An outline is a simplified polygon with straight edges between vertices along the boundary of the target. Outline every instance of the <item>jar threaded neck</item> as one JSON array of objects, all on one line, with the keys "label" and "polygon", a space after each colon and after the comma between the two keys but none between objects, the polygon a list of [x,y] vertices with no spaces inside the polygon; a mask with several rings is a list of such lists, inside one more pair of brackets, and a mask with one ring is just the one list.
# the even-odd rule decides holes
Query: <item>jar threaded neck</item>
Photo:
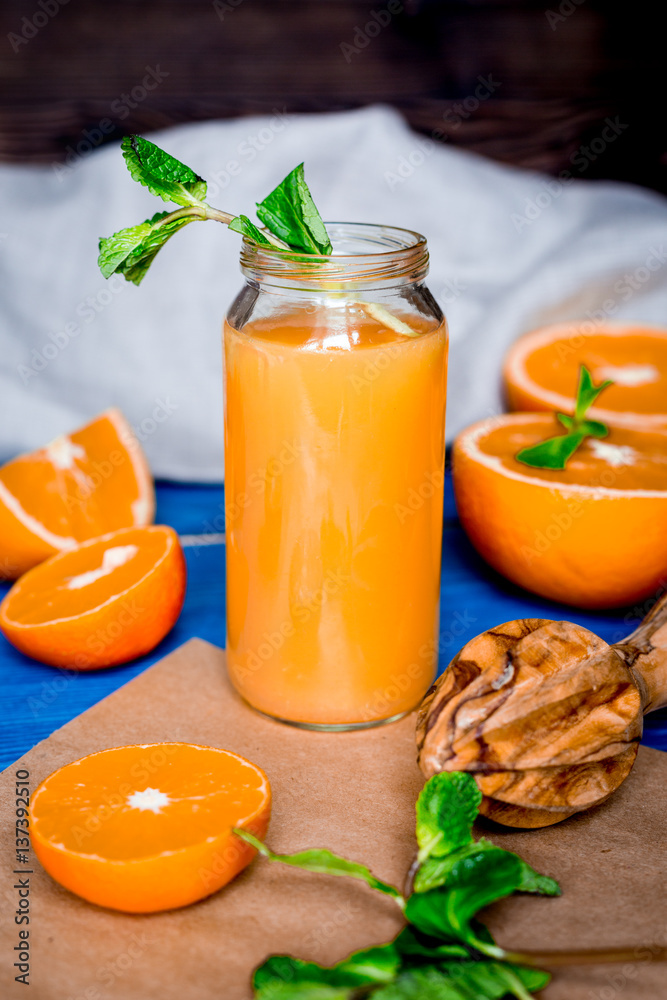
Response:
[{"label": "jar threaded neck", "polygon": [[414,231],[393,227],[361,223],[335,223],[325,223],[334,248],[331,256],[295,253],[277,248],[267,248],[244,238],[240,258],[241,270],[248,279],[258,284],[307,289],[338,289],[392,286],[418,283],[424,280],[428,272],[429,255],[425,237]]}]

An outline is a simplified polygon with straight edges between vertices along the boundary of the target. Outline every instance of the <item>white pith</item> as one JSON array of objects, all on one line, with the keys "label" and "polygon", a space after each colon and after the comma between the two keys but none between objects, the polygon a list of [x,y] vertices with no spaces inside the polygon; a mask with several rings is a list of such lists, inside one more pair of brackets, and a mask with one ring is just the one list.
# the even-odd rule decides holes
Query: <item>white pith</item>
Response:
[{"label": "white pith", "polygon": [[657,381],[660,376],[659,370],[652,364],[641,364],[613,365],[609,364],[594,368],[593,374],[596,381],[603,381],[608,379],[621,386],[628,387],[636,387]]},{"label": "white pith", "polygon": [[617,468],[634,465],[637,452],[632,447],[625,445],[616,445],[597,439],[590,439],[589,445],[596,458],[605,462],[612,467]]},{"label": "white pith", "polygon": [[135,791],[126,798],[127,805],[140,811],[149,811],[157,815],[161,813],[163,808],[172,801],[167,794],[157,789],[148,787],[142,791]]},{"label": "white pith", "polygon": [[67,589],[80,589],[87,586],[108,575],[125,564],[139,552],[137,545],[114,546],[104,551],[100,567],[69,578],[66,585]]},{"label": "white pith", "polygon": [[47,458],[56,469],[63,470],[68,470],[74,468],[75,460],[80,460],[86,457],[85,451],[82,446],[76,444],[66,435],[62,435],[49,443],[45,449]]}]

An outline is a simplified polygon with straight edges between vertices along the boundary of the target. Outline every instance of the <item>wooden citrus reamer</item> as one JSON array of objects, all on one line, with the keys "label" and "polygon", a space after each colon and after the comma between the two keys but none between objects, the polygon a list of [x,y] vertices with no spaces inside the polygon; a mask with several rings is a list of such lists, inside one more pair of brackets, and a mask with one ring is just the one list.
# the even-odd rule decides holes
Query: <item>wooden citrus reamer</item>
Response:
[{"label": "wooden citrus reamer", "polygon": [[626,640],[610,646],[592,632],[573,623],[536,619],[515,620],[480,634],[463,647],[424,698],[417,720],[418,762],[426,777],[443,770],[463,770],[472,772],[484,797],[480,812],[505,825],[528,828],[548,826],[604,801],[630,773],[637,753],[645,713],[667,705],[667,598],[665,594]]}]

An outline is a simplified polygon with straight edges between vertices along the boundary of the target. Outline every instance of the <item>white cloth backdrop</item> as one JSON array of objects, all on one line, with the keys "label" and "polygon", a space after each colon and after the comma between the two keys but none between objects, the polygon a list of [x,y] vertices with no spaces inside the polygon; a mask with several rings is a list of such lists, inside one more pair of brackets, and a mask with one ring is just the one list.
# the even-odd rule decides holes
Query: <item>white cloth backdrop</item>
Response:
[{"label": "white cloth backdrop", "polygon": [[[265,117],[187,125],[151,137],[210,181],[209,201],[222,209],[248,212],[296,164],[305,159],[307,178],[324,218],[402,225],[425,233],[431,248],[430,287],[447,312],[451,331],[448,438],[473,420],[501,409],[499,373],[504,350],[518,334],[540,323],[603,314],[667,324],[667,199],[617,182],[584,182],[586,157],[579,157],[570,183],[502,166],[418,136],[389,108],[373,107],[358,111],[319,115]],[[116,144],[62,163],[35,168],[0,166],[0,399],[0,459],[34,447],[78,425],[110,405],[119,406],[139,432],[156,476],[205,481],[223,477],[220,318],[242,282],[238,267],[239,237],[216,223],[194,224],[170,241],[138,290],[117,277],[106,283],[96,267],[97,237],[137,223],[162,206],[131,179]]]}]

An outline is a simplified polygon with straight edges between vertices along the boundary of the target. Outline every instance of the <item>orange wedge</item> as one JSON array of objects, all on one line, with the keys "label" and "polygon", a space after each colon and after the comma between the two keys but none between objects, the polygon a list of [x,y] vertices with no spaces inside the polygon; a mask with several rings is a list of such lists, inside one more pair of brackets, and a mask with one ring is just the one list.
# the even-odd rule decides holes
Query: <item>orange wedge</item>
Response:
[{"label": "orange wedge", "polygon": [[594,406],[586,412],[588,417],[621,428],[629,428],[646,431],[667,429],[667,329],[650,327],[637,324],[595,324],[591,320],[540,328],[520,338],[509,351],[504,364],[504,377],[509,409],[516,411],[572,411],[574,406],[573,388],[577,385],[580,364],[586,365],[596,383],[610,379],[615,383],[603,393],[603,405]]},{"label": "orange wedge", "polygon": [[185,560],[177,534],[167,526],[151,526],[140,528],[125,528],[85,542],[75,548],[52,557],[24,574],[8,592],[0,605],[0,629],[13,645],[27,655],[54,666],[83,670],[112,666],[135,658],[151,650],[175,624],[183,604],[186,582]]},{"label": "orange wedge", "polygon": [[185,906],[220,889],[251,861],[256,851],[232,833],[232,827],[242,827],[263,839],[270,819],[271,793],[267,777],[260,768],[232,752],[216,748],[176,742],[122,747],[99,751],[58,769],[37,787],[30,804],[30,833],[35,854],[50,876],[74,893],[97,905],[134,913],[145,913]]},{"label": "orange wedge", "polygon": [[147,525],[154,519],[155,502],[151,475],[141,448],[130,426],[120,412],[112,409],[103,413],[86,426],[68,435],[63,435],[37,451],[17,457],[0,468],[0,577],[14,579],[30,568],[57,552],[71,548],[81,541],[124,527]]},{"label": "orange wedge", "polygon": [[519,450],[564,431],[552,414],[518,413],[492,417],[473,425],[460,434],[453,447],[453,479],[458,512],[468,536],[483,558],[508,579],[542,596],[584,608],[607,608],[626,605],[663,590],[667,580],[667,433],[612,429],[605,439],[587,438],[561,471],[528,467],[513,458]]}]

